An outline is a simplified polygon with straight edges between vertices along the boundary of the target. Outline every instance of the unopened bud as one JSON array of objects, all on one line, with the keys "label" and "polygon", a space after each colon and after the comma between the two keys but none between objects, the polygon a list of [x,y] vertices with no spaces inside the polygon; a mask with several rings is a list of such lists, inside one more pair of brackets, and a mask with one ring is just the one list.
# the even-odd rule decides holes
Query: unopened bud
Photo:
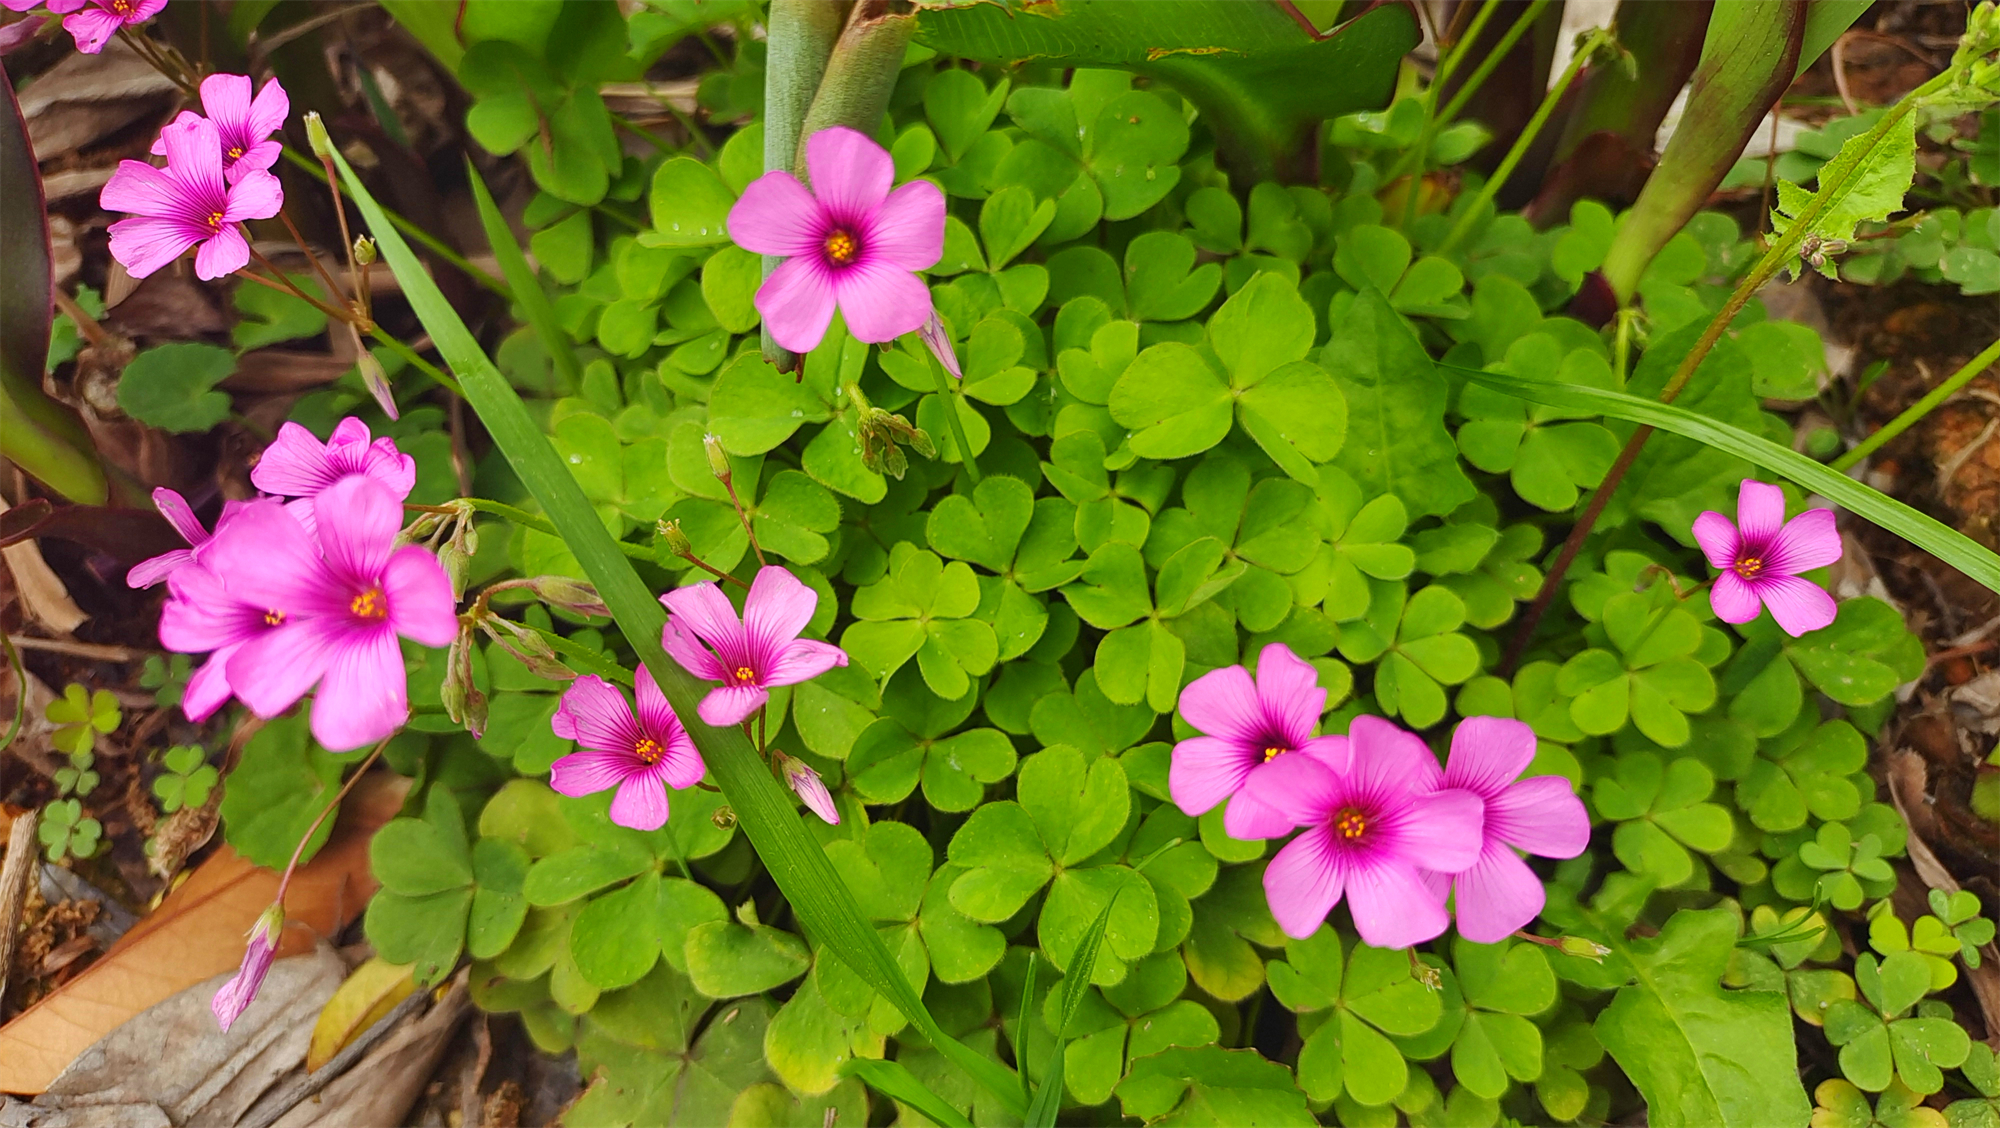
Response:
[{"label": "unopened bud", "polygon": [[962,379],[962,370],[941,317],[933,307],[932,313],[918,331],[920,338],[945,370],[955,379]]},{"label": "unopened bud", "polygon": [[211,1009],[221,1029],[225,1033],[255,998],[274,960],[279,937],[284,926],[285,916],[281,903],[273,903],[254,923],[249,933],[243,958],[238,973],[218,990],[212,998]]},{"label": "unopened bud", "polygon": [[1582,937],[1565,935],[1557,939],[1555,946],[1566,955],[1588,959],[1599,963],[1612,951],[1607,947]]},{"label": "unopened bud", "polygon": [[493,640],[537,676],[550,680],[569,681],[576,675],[558,659],[547,641],[535,630],[509,620],[495,616],[482,622],[481,626]]},{"label": "unopened bud", "polygon": [[806,763],[781,751],[773,750],[773,765],[785,782],[800,798],[807,808],[829,825],[839,825],[840,818],[831,795],[816,771]]},{"label": "unopened bud", "polygon": [[356,365],[367,390],[391,420],[399,420],[399,413],[386,371],[381,363],[371,351],[364,349],[357,354]]},{"label": "unopened bud", "polygon": [[656,526],[656,535],[664,541],[668,548],[675,556],[691,556],[693,551],[691,542],[681,528],[679,519],[659,521]]},{"label": "unopened bud", "polygon": [[438,532],[444,518],[438,514],[423,513],[402,530],[394,541],[394,546],[399,548],[411,544],[426,542]]},{"label": "unopened bud", "polygon": [[462,600],[471,562],[470,556],[450,540],[437,548],[436,557],[450,584],[455,601]]},{"label": "unopened bud", "polygon": [[469,688],[465,695],[463,724],[469,735],[476,739],[482,738],[486,730],[488,719],[488,697],[477,689]]},{"label": "unopened bud", "polygon": [[302,116],[310,146],[315,155],[324,160],[330,160],[335,150],[329,134],[319,113],[315,111],[309,111]]},{"label": "unopened bud", "polygon": [[529,581],[529,588],[545,602],[576,614],[609,618],[610,612],[593,585],[561,576],[546,575],[535,577]]},{"label": "unopened bud", "polygon": [[727,454],[718,438],[712,434],[705,434],[703,440],[706,456],[713,475],[720,481],[726,484],[731,481],[732,470]]},{"label": "unopened bud", "polygon": [[722,806],[715,809],[711,816],[711,822],[716,828],[724,830],[733,829],[737,823],[737,815],[730,806]]},{"label": "unopened bud", "polygon": [[354,259],[358,265],[365,266],[371,265],[376,261],[378,256],[376,242],[366,234],[358,236],[354,239],[353,250]]}]

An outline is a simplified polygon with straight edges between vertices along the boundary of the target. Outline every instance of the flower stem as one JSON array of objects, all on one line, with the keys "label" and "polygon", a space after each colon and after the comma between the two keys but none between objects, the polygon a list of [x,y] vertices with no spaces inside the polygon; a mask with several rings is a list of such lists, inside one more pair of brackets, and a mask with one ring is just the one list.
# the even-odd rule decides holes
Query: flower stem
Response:
[{"label": "flower stem", "polygon": [[[474,510],[498,517],[552,536],[561,535],[549,520],[510,505],[489,499],[463,497],[461,501]],[[643,546],[617,541],[627,557],[651,561],[655,559],[654,554]],[[448,513],[452,510],[446,506],[431,506],[406,503],[405,510],[429,513]]]},{"label": "flower stem", "polygon": [[424,359],[407,345],[371,323],[369,335],[385,345],[424,374],[453,393],[463,395],[456,380]]},{"label": "flower stem", "polygon": [[308,844],[328,817],[337,810],[339,805],[349,792],[383,752],[390,738],[380,741],[322,810],[300,840],[282,875],[274,902],[282,905],[290,881]]},{"label": "flower stem", "polygon": [[317,274],[331,301],[339,303],[344,301],[339,287],[310,246],[286,209],[281,207],[278,215],[301,252],[305,255]]},{"label": "flower stem", "polygon": [[2000,339],[1996,341],[1903,412],[1830,464],[1834,470],[1845,471],[1924,418],[1986,369],[2000,362]]},{"label": "flower stem", "polygon": [[948,376],[935,354],[928,357],[938,388],[938,393],[945,409],[949,427],[968,476],[973,484],[978,484],[981,478],[973,453],[968,442],[958,413],[959,399],[963,393],[962,386],[955,390]]},{"label": "flower stem", "polygon": [[[382,211],[392,225],[465,274],[477,283],[506,299],[513,301],[513,293],[505,284],[474,265],[463,256],[394,210],[383,207]],[[333,183],[319,163],[297,153],[289,145],[282,150],[289,161],[324,183]]]},{"label": "flower stem", "polygon": [[251,253],[259,263],[272,270],[281,281],[275,281],[245,269],[236,270],[236,276],[304,301],[337,320],[351,323],[354,316],[353,311],[334,307],[304,292],[253,249]]},{"label": "flower stem", "polygon": [[760,567],[769,566],[757,540],[750,517],[731,481],[727,478],[719,478],[728,494],[748,539],[750,545],[758,560]]}]

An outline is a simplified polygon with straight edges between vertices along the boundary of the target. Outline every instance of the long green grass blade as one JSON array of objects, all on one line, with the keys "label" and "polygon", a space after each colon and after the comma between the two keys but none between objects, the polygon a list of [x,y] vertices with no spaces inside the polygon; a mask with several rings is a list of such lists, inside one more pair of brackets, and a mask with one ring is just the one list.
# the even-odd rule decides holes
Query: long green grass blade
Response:
[{"label": "long green grass blade", "polygon": [[1922,513],[1786,447],[1711,418],[1678,407],[1617,392],[1447,365],[1443,365],[1478,383],[1538,404],[1581,410],[1630,421],[1689,438],[1747,460],[1820,495],[1929,552],[1991,590],[2000,593],[2000,557],[1968,537]]},{"label": "long green grass blade", "polygon": [[1026,1113],[1017,1080],[1009,1070],[948,1035],[931,1016],[817,842],[804,830],[790,794],[780,787],[743,732],[703,725],[695,711],[706,687],[668,658],[660,642],[666,614],[598,518],[581,490],[509,384],[485,353],[345,160],[335,152],[340,175],[435,346],[459,378],[466,398],[523,484],[533,494],[587,574],[642,663],[649,668],[692,737],[754,847],[808,932],[886,998],[941,1052],[992,1092],[1013,1116]]},{"label": "long green grass blade", "polygon": [[466,167],[483,229],[509,287],[547,353],[573,392],[582,387],[582,375],[572,342],[562,329],[534,270],[521,250],[483,180],[468,159]]},{"label": "long green grass blade", "polygon": [[1067,1031],[1087,992],[1108,926],[1109,916],[1124,887],[1120,886],[1082,937],[1063,985],[1060,1016],[1052,1055],[1024,1122],[1025,1128],[1054,1128],[1060,1110],[1065,1081]]},{"label": "long green grass blade", "polygon": [[865,1058],[851,1058],[840,1067],[841,1074],[857,1077],[870,1087],[915,1109],[934,1122],[947,1128],[970,1128],[970,1121],[921,1082],[898,1062]]}]

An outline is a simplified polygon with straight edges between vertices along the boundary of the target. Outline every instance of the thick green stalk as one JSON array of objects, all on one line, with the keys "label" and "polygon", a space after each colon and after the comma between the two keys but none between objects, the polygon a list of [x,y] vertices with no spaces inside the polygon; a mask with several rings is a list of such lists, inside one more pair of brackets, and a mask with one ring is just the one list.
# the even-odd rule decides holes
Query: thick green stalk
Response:
[{"label": "thick green stalk", "polygon": [[1440,253],[1450,254],[1480,221],[1491,201],[1534,143],[1550,116],[1582,69],[1602,46],[1611,41],[1611,33],[1599,28],[1580,46],[1562,74],[1548,92],[1500,164],[1482,186],[1472,203],[1463,210],[1440,249]]},{"label": "thick green stalk", "polygon": [[858,0],[826,63],[825,71],[799,132],[794,167],[803,176],[805,142],[814,132],[842,124],[872,137],[880,123],[900,73],[905,51],[918,21],[915,8],[888,0]]},{"label": "thick green stalk", "polygon": [[[790,171],[803,178],[802,162],[797,161],[804,122],[820,85],[849,4],[836,0],[772,0],[766,20],[767,46],[763,157],[765,171]],[[762,354],[782,372],[797,368],[798,356],[776,343],[765,327],[761,342]],[[762,274],[767,279],[783,258],[762,255]]]},{"label": "thick green stalk", "polygon": [[2000,341],[1995,341],[1940,384],[1888,423],[1831,463],[1833,470],[1845,471],[1924,418],[1982,372],[2000,362]]},{"label": "thick green stalk", "polygon": [[970,481],[976,485],[981,477],[958,414],[962,391],[955,389],[942,364],[935,356],[931,356],[930,361],[938,389],[938,394],[944,407],[951,433]]}]

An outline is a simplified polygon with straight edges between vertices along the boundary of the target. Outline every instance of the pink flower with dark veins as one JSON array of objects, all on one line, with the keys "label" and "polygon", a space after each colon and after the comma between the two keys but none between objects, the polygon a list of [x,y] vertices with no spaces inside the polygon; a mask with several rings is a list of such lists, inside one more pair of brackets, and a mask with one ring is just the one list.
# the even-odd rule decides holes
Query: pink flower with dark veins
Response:
[{"label": "pink flower with dark veins", "polygon": [[[199,90],[206,117],[216,126],[225,164],[224,178],[233,185],[250,171],[267,170],[279,159],[284,146],[270,135],[281,129],[289,113],[289,97],[277,78],[268,79],[252,98],[252,80],[246,75],[216,73],[204,78]],[[167,155],[164,133],[150,149],[154,156]],[[202,117],[186,109],[176,119],[176,125]]]},{"label": "pink flower with dark veins", "polygon": [[550,723],[556,736],[577,741],[581,749],[553,762],[550,787],[572,798],[616,788],[609,812],[613,823],[638,830],[656,830],[667,822],[670,808],[666,788],[683,789],[697,785],[706,770],[701,756],[648,670],[642,664],[636,674],[637,715],[618,689],[596,675],[579,676],[566,691]]},{"label": "pink flower with dark veins", "polygon": [[[211,533],[203,527],[184,498],[176,491],[163,487],[153,490],[153,499],[158,510],[190,547],[186,549],[175,549],[143,561],[128,570],[127,585],[133,588],[147,588],[157,584],[183,565],[198,560],[201,550],[211,539]],[[228,520],[247,503],[237,501],[226,501],[217,527]]]},{"label": "pink flower with dark veins", "polygon": [[[173,570],[167,578],[171,597],[162,608],[159,630],[162,645],[170,651],[195,654],[210,653],[210,657],[193,671],[182,699],[182,710],[191,721],[202,722],[234,695],[228,671],[230,661],[241,647],[282,627],[298,613],[295,606],[247,600],[204,563],[191,561]],[[242,540],[252,552],[259,542],[293,536],[299,523],[276,498],[246,503],[219,523],[216,535],[199,548],[205,553],[226,541]]]},{"label": "pink flower with dark veins", "polygon": [[1246,781],[1286,754],[1317,748],[1329,761],[1345,760],[1347,737],[1312,735],[1326,702],[1326,691],[1317,685],[1317,671],[1282,643],[1272,643],[1261,651],[1255,682],[1243,666],[1222,667],[1201,676],[1183,689],[1179,704],[1181,716],[1203,734],[1179,742],[1173,750],[1169,779],[1170,795],[1185,814],[1200,816],[1227,799],[1223,826],[1231,837],[1246,840],[1279,837],[1297,824],[1245,793]]},{"label": "pink flower with dark veins", "polygon": [[392,735],[408,718],[407,683],[398,637],[436,648],[453,642],[459,626],[449,580],[435,557],[420,545],[396,546],[403,509],[390,489],[368,476],[349,476],[314,496],[316,533],[292,519],[263,521],[261,536],[240,535],[242,520],[234,521],[210,546],[205,566],[221,578],[232,598],[255,607],[281,609],[286,617],[271,630],[243,643],[227,661],[227,678],[235,694],[260,717],[275,717],[317,686],[311,717],[312,734],[329,751],[345,751]]},{"label": "pink flower with dark veins", "polygon": [[306,428],[295,422],[284,423],[274,441],[266,447],[250,474],[252,484],[266,493],[295,498],[311,498],[349,476],[365,476],[386,487],[398,502],[408,497],[416,481],[415,459],[401,452],[392,437],[373,438],[366,422],[351,416],[342,419],[324,444]]},{"label": "pink flower with dark veins", "polygon": [[282,904],[273,903],[255,922],[248,936],[245,953],[238,973],[217,990],[212,999],[211,1008],[221,1030],[225,1033],[254,1000],[273,963],[285,919]]},{"label": "pink flower with dark veins", "polygon": [[1450,922],[1442,900],[1424,885],[1423,870],[1456,874],[1476,864],[1482,847],[1483,808],[1479,796],[1463,790],[1436,788],[1437,760],[1420,739],[1380,718],[1363,715],[1352,721],[1345,755],[1317,747],[1277,758],[1249,780],[1245,791],[1303,828],[1269,863],[1263,879],[1272,915],[1287,935],[1300,939],[1311,936],[1343,897],[1348,901],[1357,931],[1365,942],[1377,948],[1404,948],[1440,935]]},{"label": "pink flower with dark veins", "polygon": [[888,151],[854,129],[832,126],[808,138],[806,164],[813,186],[810,191],[788,171],[770,171],[748,186],[727,217],[728,233],[743,249],[787,259],[761,285],[754,302],[774,340],[788,350],[805,354],[821,343],[837,305],[852,336],[866,343],[884,343],[923,327],[933,311],[929,290],[915,272],[934,266],[942,256],[946,204],[942,192],[930,181],[914,180],[890,191],[895,169]]},{"label": "pink flower with dark veins", "polygon": [[670,655],[695,677],[725,683],[707,693],[697,711],[702,721],[714,726],[734,725],[748,718],[768,701],[770,688],[805,682],[833,667],[848,665],[848,656],[833,644],[798,637],[813,616],[818,594],[780,567],[766,566],[759,571],[748,592],[740,620],[725,594],[711,581],[684,586],[660,597],[670,613],[661,641]]},{"label": "pink flower with dark veins", "polygon": [[88,54],[98,54],[110,38],[123,28],[137,25],[153,18],[166,6],[167,0],[49,0],[47,7],[52,14],[67,14],[63,22],[64,29],[72,35],[78,51]]},{"label": "pink flower with dark veins", "polygon": [[1536,737],[1529,725],[1507,718],[1479,716],[1463,720],[1454,732],[1448,761],[1436,785],[1477,794],[1484,803],[1483,841],[1477,863],[1454,876],[1426,872],[1427,884],[1440,899],[1451,893],[1459,935],[1478,943],[1497,943],[1527,925],[1542,911],[1546,897],[1543,883],[1515,851],[1553,858],[1574,858],[1587,847],[1590,837],[1589,815],[1567,779],[1558,775],[1519,778],[1536,756]]},{"label": "pink flower with dark veins", "polygon": [[169,124],[160,135],[169,161],[164,169],[134,160],[123,160],[101,191],[100,204],[105,210],[132,214],[109,227],[111,253],[134,278],[145,278],[196,246],[195,274],[204,281],[223,277],[249,264],[250,248],[240,223],[277,215],[284,196],[278,179],[267,171],[250,170],[231,185],[224,176],[224,159],[217,127],[205,118],[194,118]]},{"label": "pink flower with dark veins", "polygon": [[1799,574],[1838,561],[1843,552],[1832,509],[1810,508],[1787,523],[1783,491],[1777,486],[1746,478],[1740,486],[1737,521],[1733,523],[1719,512],[1703,511],[1693,523],[1693,535],[1708,560],[1719,572],[1709,598],[1718,617],[1729,623],[1747,623],[1757,618],[1761,608],[1769,608],[1775,621],[1789,636],[1798,637],[1831,624],[1837,615],[1837,604],[1827,591]]}]

